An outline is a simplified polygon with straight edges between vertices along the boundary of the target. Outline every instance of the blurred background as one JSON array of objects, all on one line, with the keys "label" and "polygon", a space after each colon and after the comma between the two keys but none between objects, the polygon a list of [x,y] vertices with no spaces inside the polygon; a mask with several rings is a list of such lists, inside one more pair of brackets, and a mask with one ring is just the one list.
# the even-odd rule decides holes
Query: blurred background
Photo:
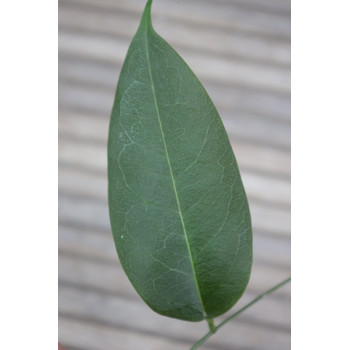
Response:
[{"label": "blurred background", "polygon": [[[107,198],[106,148],[109,118],[119,73],[130,42],[136,31],[146,0],[59,0],[59,241],[59,341],[69,350],[188,350],[207,330],[206,322],[190,323],[160,316],[147,307],[132,288],[119,264],[109,225]],[[171,44],[189,65],[204,85],[222,117],[238,161],[251,208],[254,237],[254,261],[251,279],[247,291],[235,308],[236,309],[290,275],[290,0],[154,0],[152,13],[155,30]],[[290,350],[290,286],[288,285],[263,300],[223,328],[204,345],[202,349],[253,350]]]}]

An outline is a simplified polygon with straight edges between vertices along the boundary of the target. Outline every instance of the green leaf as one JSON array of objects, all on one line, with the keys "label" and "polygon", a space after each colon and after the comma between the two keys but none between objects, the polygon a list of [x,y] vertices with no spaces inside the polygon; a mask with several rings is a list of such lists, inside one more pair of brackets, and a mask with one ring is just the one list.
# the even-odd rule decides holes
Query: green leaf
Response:
[{"label": "green leaf", "polygon": [[130,46],[120,76],[110,123],[108,151],[109,204],[111,225],[120,261],[133,286],[142,298],[154,311],[167,316],[190,321],[197,321],[218,316],[229,310],[243,294],[249,279],[252,260],[252,240],[250,212],[236,161],[222,122],[211,100],[200,82],[182,59],[153,29],[150,15],[151,1],[148,1],[138,30]]}]

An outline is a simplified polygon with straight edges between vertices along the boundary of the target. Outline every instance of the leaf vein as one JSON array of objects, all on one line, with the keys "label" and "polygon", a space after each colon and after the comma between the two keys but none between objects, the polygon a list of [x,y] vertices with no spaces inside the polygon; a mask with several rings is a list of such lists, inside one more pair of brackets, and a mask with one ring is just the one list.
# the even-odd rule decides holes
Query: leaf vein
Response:
[{"label": "leaf vein", "polygon": [[151,66],[150,62],[148,42],[148,29],[146,29],[146,53],[149,71],[151,86],[156,110],[159,124],[165,151],[166,156],[169,168],[170,175],[174,191],[179,212],[179,215],[183,229],[187,247],[189,254],[190,259],[193,272],[194,279],[200,302],[202,308],[202,312],[204,316],[206,316],[206,312],[200,291],[194,266],[193,259],[189,243],[188,236],[185,225],[179,199],[175,181],[166,143],[163,128],[162,122],[160,116],[159,110],[153,79]]}]

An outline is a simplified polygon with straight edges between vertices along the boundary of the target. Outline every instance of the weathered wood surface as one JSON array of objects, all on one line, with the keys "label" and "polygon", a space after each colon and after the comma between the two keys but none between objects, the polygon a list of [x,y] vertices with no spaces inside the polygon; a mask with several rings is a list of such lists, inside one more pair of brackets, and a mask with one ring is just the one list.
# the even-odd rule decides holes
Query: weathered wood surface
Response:
[{"label": "weathered wood surface", "polygon": [[[129,283],[118,261],[110,231],[107,204],[106,153],[108,122],[119,72],[129,43],[136,30],[146,0],[59,0],[59,271],[59,340],[70,350],[174,350],[187,349],[207,331],[205,323],[188,323],[159,316],[149,309],[140,299]],[[242,305],[290,274],[290,0],[153,0],[154,27],[182,56],[204,84],[223,119],[239,164],[251,207],[254,231],[254,262],[251,280],[246,293],[237,306]],[[290,285],[266,298],[224,328],[204,345],[202,349],[251,350],[286,350],[290,348]]]}]

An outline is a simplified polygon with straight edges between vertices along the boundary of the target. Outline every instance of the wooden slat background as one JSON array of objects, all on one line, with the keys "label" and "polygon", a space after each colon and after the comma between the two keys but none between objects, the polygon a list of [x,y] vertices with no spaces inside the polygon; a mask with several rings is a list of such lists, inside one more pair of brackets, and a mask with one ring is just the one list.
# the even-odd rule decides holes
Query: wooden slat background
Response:
[{"label": "wooden slat background", "polygon": [[[187,349],[207,331],[206,323],[189,323],[159,316],[149,309],[140,299],[129,283],[118,261],[110,231],[107,204],[106,149],[108,125],[117,79],[129,44],[136,30],[146,0],[59,0],[59,340],[70,350],[175,350]],[[202,81],[223,119],[239,164],[251,207],[254,231],[254,262],[251,280],[246,293],[239,302],[239,307],[276,283],[290,275],[290,0],[153,0],[153,26],[179,53]],[[230,323],[203,345],[203,349],[250,350],[285,350],[290,348],[290,286],[285,286]]]}]

